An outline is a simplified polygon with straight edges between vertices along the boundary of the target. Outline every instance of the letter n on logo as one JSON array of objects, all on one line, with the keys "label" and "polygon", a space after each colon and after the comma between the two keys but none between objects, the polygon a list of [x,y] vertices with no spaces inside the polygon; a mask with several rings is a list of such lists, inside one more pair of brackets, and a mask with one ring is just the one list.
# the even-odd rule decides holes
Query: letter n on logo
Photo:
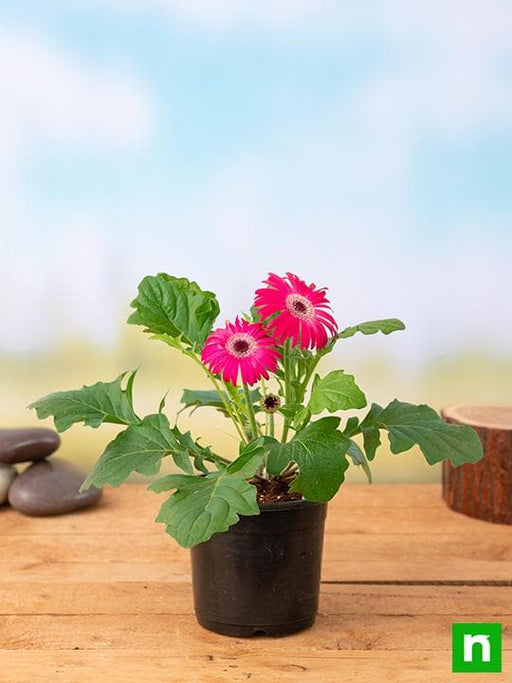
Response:
[{"label": "letter n on logo", "polygon": [[452,628],[452,672],[458,673],[471,672],[485,672],[502,673],[502,625],[498,623],[453,623]]}]

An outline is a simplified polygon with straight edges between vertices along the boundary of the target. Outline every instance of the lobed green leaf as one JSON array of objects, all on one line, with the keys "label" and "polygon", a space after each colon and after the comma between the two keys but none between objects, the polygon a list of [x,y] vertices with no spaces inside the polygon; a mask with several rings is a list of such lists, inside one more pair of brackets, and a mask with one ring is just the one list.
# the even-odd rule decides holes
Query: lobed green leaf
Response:
[{"label": "lobed green leaf", "polygon": [[210,473],[203,477],[183,475],[169,475],[151,484],[148,488],[158,493],[166,490],[177,489],[163,504],[155,521],[166,524],[166,531],[183,547],[192,547],[209,539],[215,533],[225,531],[239,520],[240,515],[259,515],[256,488],[245,480],[253,475],[263,459],[264,449],[261,445],[250,445],[236,460],[223,470]]},{"label": "lobed green leaf", "polygon": [[406,325],[400,320],[396,318],[390,318],[388,319],[384,319],[364,322],[344,329],[337,336],[338,339],[348,338],[353,336],[359,332],[365,335],[371,335],[380,332],[386,335],[395,331],[404,330]]},{"label": "lobed green leaf", "polygon": [[93,485],[100,487],[107,484],[117,487],[134,472],[149,476],[156,474],[159,470],[163,458],[170,455],[177,466],[191,476],[194,471],[193,462],[196,469],[205,472],[209,471],[204,467],[204,460],[215,460],[215,456],[209,448],[202,447],[192,439],[190,432],[183,433],[176,427],[171,428],[167,417],[162,412],[146,416],[139,424],[130,426],[109,443],[82,486],[82,491]]},{"label": "lobed green leaf", "polygon": [[128,319],[128,323],[144,326],[145,331],[164,339],[177,340],[182,340],[191,346],[201,347],[209,334],[220,310],[216,296],[211,292],[202,290],[196,283],[185,278],[179,278],[163,273],[153,276],[146,276],[139,285],[138,296],[130,303],[135,310]]},{"label": "lobed green leaf", "polygon": [[109,423],[129,425],[139,424],[140,420],[134,411],[132,401],[132,386],[136,371],[128,375],[126,390],[122,388],[122,382],[127,373],[123,373],[113,381],[108,383],[100,382],[76,390],[55,392],[32,403],[29,408],[36,410],[38,418],[43,419],[53,415],[55,427],[59,432],[63,432],[76,423],[82,422],[87,426],[97,428],[103,423]]},{"label": "lobed green leaf", "polygon": [[[223,415],[227,416],[224,405],[217,391],[213,390],[196,390],[184,389],[180,402],[184,404],[184,409],[192,408],[192,412],[198,408],[203,407],[212,407],[220,411]],[[252,389],[250,392],[251,399],[254,403],[254,408],[256,412],[261,409],[259,402],[261,395],[259,389]],[[242,389],[237,389],[240,398],[244,399],[244,393]],[[224,391],[225,400],[230,400],[228,394]]]},{"label": "lobed green leaf", "polygon": [[432,408],[426,405],[415,405],[401,402],[395,399],[385,408],[374,405],[364,422],[373,436],[375,430],[382,428],[388,430],[391,451],[396,454],[409,450],[413,445],[418,445],[427,461],[431,465],[448,459],[456,466],[467,463],[477,462],[483,455],[482,445],[476,432],[470,426],[446,424]]},{"label": "lobed green leaf", "polygon": [[93,485],[100,487],[106,484],[116,487],[126,480],[131,473],[136,472],[145,475],[155,475],[159,470],[162,458],[167,455],[184,451],[171,430],[167,417],[161,413],[157,413],[145,417],[139,424],[130,426],[109,443],[83,484],[81,491]]},{"label": "lobed green leaf", "polygon": [[364,394],[357,385],[352,375],[345,374],[343,370],[335,370],[322,378],[316,375],[313,384],[310,398],[308,406],[312,414],[317,414],[327,410],[332,413],[342,410],[361,408],[366,407],[366,398]]},{"label": "lobed green leaf", "polygon": [[360,429],[363,436],[363,443],[366,456],[369,461],[373,460],[381,443],[379,427],[376,426],[375,421],[377,416],[381,413],[383,409],[380,405],[373,403],[369,412],[360,425]]},{"label": "lobed green leaf", "polygon": [[350,442],[337,428],[341,419],[334,417],[324,417],[308,425],[294,436],[289,442],[276,444],[270,450],[267,464],[267,468],[270,474],[277,475],[291,462],[295,462],[299,467],[299,474],[294,480],[290,490],[301,492],[305,498],[312,501],[325,502],[331,499],[335,494],[344,480],[344,473],[348,466],[346,455]]}]

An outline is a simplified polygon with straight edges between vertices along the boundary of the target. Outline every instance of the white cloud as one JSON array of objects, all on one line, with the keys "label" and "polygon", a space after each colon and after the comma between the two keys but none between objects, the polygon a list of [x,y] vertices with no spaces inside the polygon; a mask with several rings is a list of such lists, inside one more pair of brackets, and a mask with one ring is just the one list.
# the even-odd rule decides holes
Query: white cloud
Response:
[{"label": "white cloud", "polygon": [[111,149],[141,146],[151,133],[151,104],[141,84],[132,76],[122,70],[85,66],[34,35],[3,31],[0,35],[0,78],[2,82],[2,106],[0,110],[0,128],[7,137],[16,139],[28,137],[48,140],[53,144],[86,146],[92,143],[99,148],[105,145]]},{"label": "white cloud", "polygon": [[2,84],[0,99],[0,195],[4,212],[8,206],[13,213],[21,202],[19,185],[21,174],[32,154],[51,144],[52,150],[73,149],[114,151],[139,149],[151,136],[153,115],[151,102],[141,84],[129,74],[118,69],[87,67],[63,53],[33,34],[8,31],[0,31],[0,80]]},{"label": "white cloud", "polygon": [[[0,194],[0,273],[9,293],[4,298],[4,323],[0,340],[0,347],[20,351],[29,350],[49,342],[52,332],[48,316],[65,317],[78,330],[80,313],[72,314],[77,301],[90,312],[86,305],[95,282],[102,282],[95,264],[102,264],[98,248],[93,252],[86,246],[91,243],[94,226],[76,228],[75,221],[69,221],[62,233],[82,235],[83,244],[70,245],[60,254],[44,235],[45,225],[52,217],[36,215],[31,207],[26,181],[34,155],[44,150],[74,152],[97,151],[120,154],[140,151],[151,139],[153,124],[152,103],[142,85],[123,70],[85,66],[31,33],[0,31]],[[62,269],[67,259],[71,259],[83,278],[87,270],[92,280],[82,280],[81,289],[70,285],[74,280]],[[57,290],[61,293],[60,307],[51,303],[58,301]]]},{"label": "white cloud", "polygon": [[491,0],[485,3],[474,0],[450,0],[446,2],[426,2],[404,3],[397,0],[390,0],[381,15],[378,29],[390,50],[389,66],[383,71],[380,79],[368,90],[366,108],[390,127],[408,126],[412,120],[419,126],[433,126],[450,135],[460,135],[485,122],[501,123],[509,121],[512,115],[512,87],[506,69],[507,60],[512,57],[512,4],[499,0]]},{"label": "white cloud", "polygon": [[[170,20],[176,19],[196,27],[211,30],[229,30],[248,26],[252,28],[268,30],[286,30],[309,27],[313,24],[324,25],[334,18],[340,19],[338,6],[334,0],[167,0],[93,0],[97,4],[107,5],[125,11],[154,11],[162,14]],[[83,0],[75,0],[75,4],[83,5]]]}]

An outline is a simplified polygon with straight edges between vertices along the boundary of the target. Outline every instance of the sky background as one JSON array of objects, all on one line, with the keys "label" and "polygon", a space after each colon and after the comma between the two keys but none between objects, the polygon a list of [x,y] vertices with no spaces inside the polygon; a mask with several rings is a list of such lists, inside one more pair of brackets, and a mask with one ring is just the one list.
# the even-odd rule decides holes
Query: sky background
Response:
[{"label": "sky background", "polygon": [[0,271],[4,289],[0,352],[20,354],[50,349],[62,340],[78,337],[107,346],[115,344],[140,277],[160,271],[187,276],[219,294],[225,318],[250,305],[251,293],[268,271],[295,271],[305,279],[328,287],[341,326],[374,317],[399,316],[408,323],[409,333],[382,348],[418,365],[437,355],[477,348],[488,354],[509,354],[512,344],[510,305],[512,246],[512,4],[498,1],[358,2],[211,0],[71,0],[0,2],[0,192],[1,230]]},{"label": "sky background", "polygon": [[[252,293],[267,273],[292,271],[320,286],[326,286],[340,327],[370,319],[395,316],[405,320],[408,331],[385,337],[356,337],[338,346],[336,362],[356,374],[371,399],[382,403],[395,397],[439,406],[455,402],[512,402],[512,5],[509,0],[378,1],[254,0],[0,0],[0,282],[3,292],[0,343],[0,425],[36,423],[26,404],[52,390],[73,388],[143,364],[139,399],[152,410],[170,384],[169,408],[177,406],[181,386],[200,384],[198,375],[185,376],[182,361],[124,324],[141,277],[162,271],[196,280],[202,287],[217,292],[222,308],[220,322],[251,306]],[[91,464],[109,438],[75,428],[65,438],[77,460]],[[394,481],[429,478],[417,455],[405,466],[389,455],[380,474]],[[220,437],[222,426],[214,424],[206,436]]]}]

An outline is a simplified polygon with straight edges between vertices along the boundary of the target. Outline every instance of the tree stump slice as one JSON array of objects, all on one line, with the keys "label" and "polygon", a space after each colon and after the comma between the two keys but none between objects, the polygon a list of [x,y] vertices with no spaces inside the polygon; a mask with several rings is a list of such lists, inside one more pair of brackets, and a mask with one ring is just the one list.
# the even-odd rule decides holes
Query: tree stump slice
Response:
[{"label": "tree stump slice", "polygon": [[484,456],[479,462],[455,467],[448,461],[443,462],[443,497],[449,507],[469,516],[497,523],[512,524],[512,406],[477,406],[459,405],[446,408],[441,411],[443,419],[448,423],[471,426],[477,431],[483,446]]}]

